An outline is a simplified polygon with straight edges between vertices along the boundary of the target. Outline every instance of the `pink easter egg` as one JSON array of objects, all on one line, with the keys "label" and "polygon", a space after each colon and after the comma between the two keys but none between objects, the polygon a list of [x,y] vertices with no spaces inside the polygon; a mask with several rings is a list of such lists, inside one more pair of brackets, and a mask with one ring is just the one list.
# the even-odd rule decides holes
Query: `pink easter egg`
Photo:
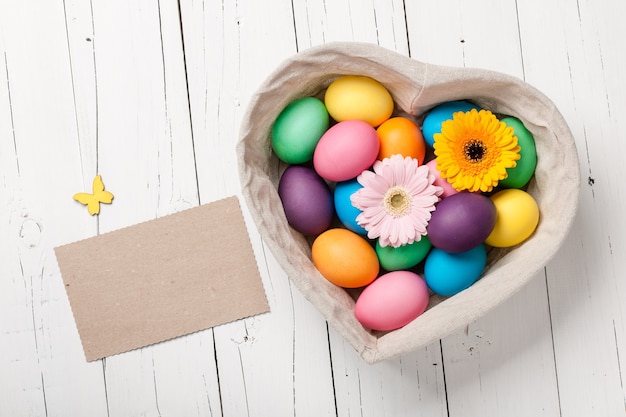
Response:
[{"label": "pink easter egg", "polygon": [[413,272],[402,270],[385,273],[366,287],[356,301],[355,310],[355,316],[362,325],[370,329],[384,331],[394,330],[404,326],[422,314],[425,310],[429,301],[429,294],[427,285],[423,278]]},{"label": "pink easter egg", "polygon": [[314,168],[319,175],[327,180],[336,182],[349,180],[354,178],[373,164],[378,154],[380,146],[380,140],[376,131],[371,125],[359,120],[347,120],[338,123],[326,131],[316,146],[313,158]]},{"label": "pink easter egg", "polygon": [[443,192],[440,196],[442,199],[451,195],[458,193],[458,191],[445,179],[440,177],[440,173],[436,167],[436,160],[432,159],[425,164],[428,166],[430,172],[435,178],[434,185],[442,187]]}]

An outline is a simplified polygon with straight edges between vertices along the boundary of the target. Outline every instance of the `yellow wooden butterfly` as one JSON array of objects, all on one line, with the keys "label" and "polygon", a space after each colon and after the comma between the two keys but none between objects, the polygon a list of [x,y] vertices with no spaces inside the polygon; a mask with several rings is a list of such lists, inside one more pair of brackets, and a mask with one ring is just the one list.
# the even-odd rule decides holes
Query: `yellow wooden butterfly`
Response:
[{"label": "yellow wooden butterfly", "polygon": [[115,196],[111,193],[104,190],[104,185],[100,175],[98,175],[93,179],[92,194],[86,193],[78,193],[73,196],[73,199],[85,205],[87,205],[88,211],[91,215],[99,214],[100,208],[100,203],[110,204]]}]

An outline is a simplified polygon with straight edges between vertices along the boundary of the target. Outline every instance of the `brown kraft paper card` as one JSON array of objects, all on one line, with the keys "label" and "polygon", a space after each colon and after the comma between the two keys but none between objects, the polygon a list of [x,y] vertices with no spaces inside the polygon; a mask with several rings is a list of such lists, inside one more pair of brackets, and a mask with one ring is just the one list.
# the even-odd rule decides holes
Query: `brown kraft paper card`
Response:
[{"label": "brown kraft paper card", "polygon": [[55,252],[87,361],[92,361],[269,311],[269,307],[238,200],[235,196],[56,248]]}]

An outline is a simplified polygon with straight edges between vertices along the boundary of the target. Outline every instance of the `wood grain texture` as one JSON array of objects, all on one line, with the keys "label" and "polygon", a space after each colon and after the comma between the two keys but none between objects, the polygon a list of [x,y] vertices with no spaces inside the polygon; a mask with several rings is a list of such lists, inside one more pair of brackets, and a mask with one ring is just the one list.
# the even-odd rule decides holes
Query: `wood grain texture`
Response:
[{"label": "wood grain texture", "polygon": [[[583,2],[559,2],[550,6],[552,10],[560,9],[558,24],[547,26],[543,39],[526,36],[524,52],[528,79],[552,97],[567,118],[577,140],[584,182],[581,194],[578,218],[565,248],[547,269],[553,328],[553,335],[562,415],[624,415],[624,399],[623,372],[620,360],[624,353],[623,330],[623,267],[616,264],[622,240],[619,231],[624,229],[623,217],[614,210],[624,202],[616,180],[624,168],[618,159],[624,144],[619,138],[621,130],[617,115],[624,110],[624,100],[615,96],[623,90],[622,71],[626,56],[623,51],[614,48],[614,36],[622,30],[613,17],[625,7],[620,2],[608,1],[594,5]],[[531,25],[536,25],[537,5],[520,5],[519,11],[522,34]],[[550,72],[540,69],[546,65],[555,69]],[[540,42],[550,47],[541,49],[537,47]]]},{"label": "wood grain texture", "polygon": [[[203,201],[238,192],[240,188],[234,150],[238,135],[238,126],[250,96],[280,61],[296,52],[290,2],[273,2],[272,19],[275,30],[267,30],[267,21],[260,17],[267,13],[266,5],[253,1],[223,3],[207,2],[181,4],[188,74],[189,90],[200,194]],[[335,414],[331,371],[325,322],[292,286],[255,231],[251,231],[251,239],[260,267],[272,313],[248,319],[215,329],[216,362],[225,371],[219,373],[223,416],[252,416],[304,414],[331,415]]]},{"label": "wood grain texture", "polygon": [[[626,204],[621,180],[625,174],[622,114],[626,113],[626,53],[619,43],[626,33],[622,20],[626,6],[621,0],[491,1],[275,0],[270,5],[256,1],[169,0],[145,1],[59,0],[38,2],[0,0],[0,415],[15,416],[440,416],[494,415],[503,416],[626,416],[623,359],[626,355],[624,260],[626,227],[622,213]],[[53,251],[54,247],[240,193],[234,148],[243,114],[258,85],[286,58],[309,47],[335,41],[372,42],[422,61],[445,65],[489,68],[522,78],[548,95],[562,112],[577,140],[583,182],[578,217],[562,249],[538,276],[510,300],[465,329],[427,347],[380,364],[366,365],[291,283],[261,239],[244,206],[244,215],[272,312],[92,363],[86,363]],[[90,188],[94,175],[100,174],[116,199],[94,218],[70,196]]]}]

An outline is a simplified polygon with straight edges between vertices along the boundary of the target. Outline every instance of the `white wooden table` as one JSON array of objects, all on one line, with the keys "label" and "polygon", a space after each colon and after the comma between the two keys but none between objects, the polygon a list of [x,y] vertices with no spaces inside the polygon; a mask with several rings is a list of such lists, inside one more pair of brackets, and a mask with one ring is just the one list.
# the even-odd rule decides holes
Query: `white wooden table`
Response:
[{"label": "white wooden table", "polygon": [[[621,0],[362,0],[179,0],[39,0],[0,0],[0,416],[488,416],[626,416],[623,359],[626,355],[626,236],[624,179],[626,93],[625,2]],[[467,328],[423,349],[374,366],[365,364],[290,283],[265,246],[243,207],[272,312],[98,361],[86,363],[53,250],[56,246],[148,220],[240,192],[234,149],[243,113],[254,90],[282,60],[308,47],[335,40],[372,42],[428,63],[487,68],[521,77],[544,92],[558,105],[576,137],[582,178],[579,214],[567,241],[552,262],[523,291]],[[71,198],[75,192],[89,190],[95,173],[100,173],[116,199],[95,218]]]}]

